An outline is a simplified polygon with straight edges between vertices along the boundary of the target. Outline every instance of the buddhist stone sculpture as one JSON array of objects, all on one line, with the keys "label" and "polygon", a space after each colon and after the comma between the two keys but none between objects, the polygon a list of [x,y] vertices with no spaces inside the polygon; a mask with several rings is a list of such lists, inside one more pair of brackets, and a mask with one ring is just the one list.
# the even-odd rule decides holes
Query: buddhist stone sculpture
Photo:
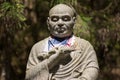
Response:
[{"label": "buddhist stone sculpture", "polygon": [[30,53],[27,65],[26,74],[26,80],[96,80],[97,78],[99,69],[96,54],[91,44],[87,41],[79,37],[76,37],[73,33],[73,29],[76,19],[76,13],[74,9],[72,7],[65,4],[59,4],[55,6],[49,11],[49,16],[47,20],[48,28],[50,32],[50,36],[47,38],[41,41],[40,41],[33,46]]}]

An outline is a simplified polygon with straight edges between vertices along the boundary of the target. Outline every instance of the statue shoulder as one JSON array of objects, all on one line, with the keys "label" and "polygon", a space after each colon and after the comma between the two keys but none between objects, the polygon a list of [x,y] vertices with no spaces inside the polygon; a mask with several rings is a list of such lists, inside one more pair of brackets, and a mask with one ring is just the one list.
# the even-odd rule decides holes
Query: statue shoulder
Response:
[{"label": "statue shoulder", "polygon": [[76,41],[79,47],[83,50],[85,50],[87,47],[92,46],[90,42],[89,41],[79,37],[76,37]]},{"label": "statue shoulder", "polygon": [[38,42],[33,45],[32,49],[38,52],[41,52],[39,51],[43,50],[44,47],[48,40],[48,38],[46,38]]}]

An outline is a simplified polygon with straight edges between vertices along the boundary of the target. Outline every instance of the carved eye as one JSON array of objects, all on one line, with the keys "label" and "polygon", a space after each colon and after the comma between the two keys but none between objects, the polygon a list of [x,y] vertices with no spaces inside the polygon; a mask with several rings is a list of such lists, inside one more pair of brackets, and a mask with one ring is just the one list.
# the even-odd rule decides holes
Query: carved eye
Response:
[{"label": "carved eye", "polygon": [[52,19],[50,20],[55,22],[59,20],[59,17],[57,16],[53,16],[50,18]]},{"label": "carved eye", "polygon": [[62,19],[64,21],[70,21],[71,19],[71,17],[69,16],[63,16]]}]

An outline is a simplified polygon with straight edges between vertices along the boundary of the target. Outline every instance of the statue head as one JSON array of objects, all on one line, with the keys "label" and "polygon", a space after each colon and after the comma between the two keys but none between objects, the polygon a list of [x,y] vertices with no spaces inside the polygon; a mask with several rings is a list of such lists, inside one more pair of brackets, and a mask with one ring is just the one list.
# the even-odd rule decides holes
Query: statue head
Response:
[{"label": "statue head", "polygon": [[73,29],[75,22],[76,18],[76,14],[75,10],[71,7],[67,5],[63,4],[59,4],[55,6],[49,11],[49,16],[47,20],[48,28],[50,32],[51,35],[56,37],[61,38],[67,37],[72,35],[73,31]]}]

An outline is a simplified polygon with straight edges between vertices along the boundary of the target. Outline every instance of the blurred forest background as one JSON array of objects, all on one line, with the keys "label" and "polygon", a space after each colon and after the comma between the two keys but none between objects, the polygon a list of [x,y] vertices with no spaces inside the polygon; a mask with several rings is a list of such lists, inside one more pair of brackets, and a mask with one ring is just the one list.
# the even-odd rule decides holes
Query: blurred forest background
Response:
[{"label": "blurred forest background", "polygon": [[0,80],[24,80],[25,74],[26,65],[28,58],[29,53],[31,48],[34,44],[40,40],[44,39],[45,37],[49,36],[49,31],[48,33],[47,27],[46,20],[48,16],[48,13],[51,7],[59,3],[64,3],[71,4],[76,10],[78,14],[77,19],[77,23],[76,23],[74,31],[75,35],[85,39],[89,40],[94,47],[96,51],[99,63],[100,68],[100,72],[98,80],[120,80],[120,0],[0,0]]}]

